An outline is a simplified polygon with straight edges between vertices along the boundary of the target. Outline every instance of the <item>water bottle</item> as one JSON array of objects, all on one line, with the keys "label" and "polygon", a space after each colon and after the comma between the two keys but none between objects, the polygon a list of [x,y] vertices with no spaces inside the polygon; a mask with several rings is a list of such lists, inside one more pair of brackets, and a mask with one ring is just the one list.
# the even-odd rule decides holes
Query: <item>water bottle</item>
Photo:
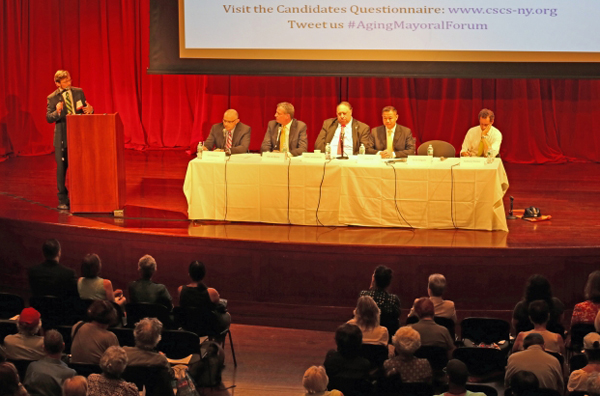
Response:
[{"label": "water bottle", "polygon": [[486,154],[486,162],[489,164],[493,163],[494,159],[492,155],[492,151],[489,148]]},{"label": "water bottle", "polygon": [[366,149],[364,145],[365,144],[361,144],[359,150],[359,155],[365,155],[366,151]]},{"label": "water bottle", "polygon": [[202,159],[203,146],[203,142],[201,140],[198,144],[197,149],[197,157],[198,159]]},{"label": "water bottle", "polygon": [[429,157],[433,157],[434,153],[434,150],[431,144],[430,144],[427,149],[427,154]]},{"label": "water bottle", "polygon": [[327,143],[325,149],[325,154],[326,160],[331,160],[331,147],[330,143]]}]

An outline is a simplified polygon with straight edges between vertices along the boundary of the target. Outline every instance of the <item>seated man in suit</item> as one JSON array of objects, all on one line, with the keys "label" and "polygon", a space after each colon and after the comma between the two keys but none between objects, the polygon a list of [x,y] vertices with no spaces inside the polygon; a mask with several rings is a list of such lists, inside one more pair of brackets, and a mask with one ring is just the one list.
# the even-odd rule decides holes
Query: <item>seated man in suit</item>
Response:
[{"label": "seated man in suit", "polygon": [[331,143],[331,151],[333,155],[342,155],[342,151],[347,155],[353,154],[354,155],[358,154],[360,145],[364,143],[367,153],[372,147],[369,125],[352,118],[352,107],[349,102],[343,101],[338,105],[336,110],[337,118],[333,118],[325,120],[322,128],[315,142],[315,150],[320,150],[324,152],[327,143]]},{"label": "seated man in suit", "polygon": [[385,106],[382,111],[383,125],[371,130],[371,134],[373,141],[373,147],[367,150],[367,154],[378,154],[383,158],[395,158],[405,157],[415,154],[415,140],[410,129],[401,125],[397,124],[398,116],[397,110],[392,106]]},{"label": "seated man in suit", "polygon": [[59,263],[61,256],[61,247],[59,241],[55,239],[50,239],[45,241],[42,248],[45,260],[43,263],[29,268],[28,273],[29,282],[33,296],[43,296],[50,295],[65,298],[78,298],[77,286],[77,279],[75,275],[75,271]]},{"label": "seated man in suit", "polygon": [[248,152],[251,136],[251,127],[240,122],[239,116],[237,111],[233,109],[228,109],[224,114],[222,122],[212,126],[210,133],[204,144],[203,149],[204,150],[225,151],[228,155]]},{"label": "seated man in suit", "polygon": [[496,157],[499,153],[502,140],[502,134],[498,129],[492,126],[495,118],[493,111],[486,109],[482,109],[479,113],[478,118],[481,125],[469,129],[463,143],[460,155],[463,156],[470,156],[485,157],[490,150],[492,157]]},{"label": "seated man in suit", "polygon": [[293,104],[286,102],[282,102],[277,105],[275,116],[275,120],[271,120],[268,124],[267,130],[260,150],[261,152],[287,152],[293,156],[297,156],[307,151],[308,144],[307,141],[307,124],[294,118],[295,110]]}]

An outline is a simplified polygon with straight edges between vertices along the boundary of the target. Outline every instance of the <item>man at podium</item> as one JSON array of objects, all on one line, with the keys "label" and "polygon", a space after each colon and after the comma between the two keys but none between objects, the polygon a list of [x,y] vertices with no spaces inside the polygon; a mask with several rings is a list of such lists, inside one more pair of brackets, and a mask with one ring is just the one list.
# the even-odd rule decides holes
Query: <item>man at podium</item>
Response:
[{"label": "man at podium", "polygon": [[55,74],[54,79],[57,89],[47,97],[47,109],[46,118],[49,123],[55,123],[54,138],[55,157],[57,165],[58,209],[63,210],[69,210],[69,202],[68,191],[65,185],[66,173],[68,167],[67,144],[67,133],[66,116],[69,114],[93,114],[93,107],[86,100],[83,89],[71,86],[72,80],[69,72],[65,70],[58,70]]}]

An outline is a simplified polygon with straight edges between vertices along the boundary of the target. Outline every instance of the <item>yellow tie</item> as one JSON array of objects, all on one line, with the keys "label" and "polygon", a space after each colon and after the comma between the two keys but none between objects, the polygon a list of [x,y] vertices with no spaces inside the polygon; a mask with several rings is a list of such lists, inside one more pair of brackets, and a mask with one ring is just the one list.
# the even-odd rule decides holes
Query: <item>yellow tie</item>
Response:
[{"label": "yellow tie", "polygon": [[393,151],[393,138],[392,136],[393,130],[389,129],[387,131],[387,150],[389,151]]},{"label": "yellow tie", "polygon": [[66,97],[65,102],[68,114],[74,114],[73,106],[72,103],[70,95],[70,91],[67,91],[66,93]]},{"label": "yellow tie", "polygon": [[280,133],[280,151],[283,151],[288,149],[287,135],[286,133],[287,127],[285,126],[283,126]]}]

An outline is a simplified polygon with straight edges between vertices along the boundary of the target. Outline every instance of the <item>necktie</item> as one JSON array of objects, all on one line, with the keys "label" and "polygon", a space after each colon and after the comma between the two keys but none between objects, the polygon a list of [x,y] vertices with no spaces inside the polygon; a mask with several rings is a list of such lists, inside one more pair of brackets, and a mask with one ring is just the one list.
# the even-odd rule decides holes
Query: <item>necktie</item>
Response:
[{"label": "necktie", "polygon": [[286,126],[283,126],[280,133],[280,143],[279,147],[280,151],[284,151],[284,150],[288,149],[287,134],[287,130]]},{"label": "necktie", "polygon": [[344,133],[345,126],[341,126],[341,130],[340,137],[338,145],[338,151],[337,153],[338,155],[342,155],[343,151],[344,140],[344,136],[345,132]]},{"label": "necktie", "polygon": [[229,150],[231,149],[232,145],[232,132],[230,131],[228,131],[226,145],[226,149]]},{"label": "necktie", "polygon": [[393,130],[389,129],[387,131],[387,150],[389,151],[393,151],[393,138],[392,136]]},{"label": "necktie", "polygon": [[65,103],[67,110],[68,114],[74,114],[73,107],[70,96],[70,91],[67,91],[65,97],[66,95]]}]

